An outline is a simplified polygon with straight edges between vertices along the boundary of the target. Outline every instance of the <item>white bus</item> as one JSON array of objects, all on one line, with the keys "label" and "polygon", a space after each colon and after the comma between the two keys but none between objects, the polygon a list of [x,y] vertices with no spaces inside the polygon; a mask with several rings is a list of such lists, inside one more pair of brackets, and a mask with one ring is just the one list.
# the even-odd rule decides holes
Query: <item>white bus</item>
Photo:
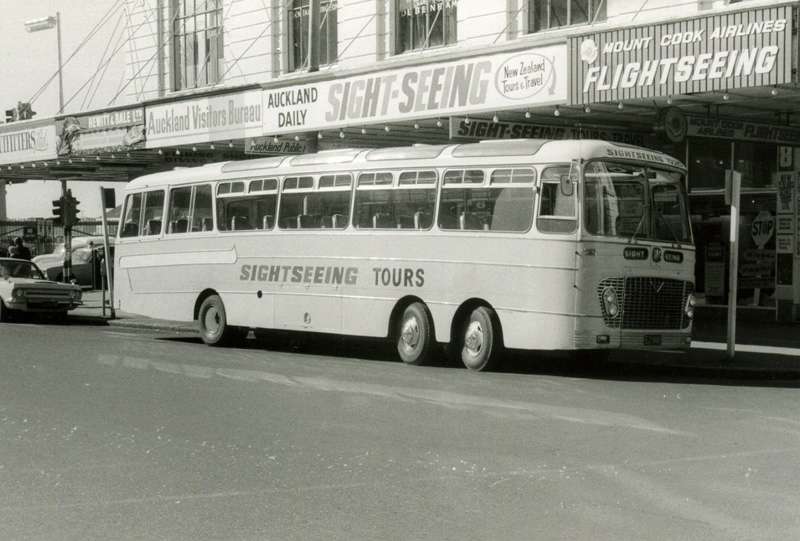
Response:
[{"label": "white bus", "polygon": [[541,350],[688,349],[691,340],[695,256],[684,187],[685,169],[678,160],[651,150],[594,140],[508,140],[466,144],[324,151],[314,154],[209,164],[139,177],[128,185],[115,256],[117,309],[171,320],[198,321],[203,341],[210,345],[231,344],[253,328],[258,336],[270,336],[269,329],[391,338],[402,361],[417,365],[431,359],[437,343],[447,343],[469,369],[480,370],[494,366],[503,348]]}]

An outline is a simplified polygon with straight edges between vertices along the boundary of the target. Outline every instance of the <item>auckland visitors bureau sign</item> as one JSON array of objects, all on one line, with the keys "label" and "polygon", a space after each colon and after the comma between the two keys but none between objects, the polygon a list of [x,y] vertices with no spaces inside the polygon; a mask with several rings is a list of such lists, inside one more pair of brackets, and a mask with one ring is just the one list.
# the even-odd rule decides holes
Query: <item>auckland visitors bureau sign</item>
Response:
[{"label": "auckland visitors bureau sign", "polygon": [[569,39],[569,52],[572,70],[569,92],[569,103],[574,105],[642,98],[662,97],[692,93],[786,84],[792,82],[792,8],[787,5],[773,7],[729,12],[666,23],[620,29],[577,36]]},{"label": "auckland visitors bureau sign", "polygon": [[177,145],[332,129],[343,127],[469,113],[564,103],[567,89],[566,44],[379,72],[308,84],[191,99],[146,107],[146,148],[170,145]]}]

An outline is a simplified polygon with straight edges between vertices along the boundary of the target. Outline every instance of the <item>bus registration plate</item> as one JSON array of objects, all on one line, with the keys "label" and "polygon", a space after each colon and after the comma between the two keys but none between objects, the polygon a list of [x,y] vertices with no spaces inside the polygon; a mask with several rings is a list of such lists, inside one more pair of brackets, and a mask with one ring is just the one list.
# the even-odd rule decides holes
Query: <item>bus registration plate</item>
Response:
[{"label": "bus registration plate", "polygon": [[662,343],[662,339],[661,335],[644,335],[644,346],[660,346]]}]

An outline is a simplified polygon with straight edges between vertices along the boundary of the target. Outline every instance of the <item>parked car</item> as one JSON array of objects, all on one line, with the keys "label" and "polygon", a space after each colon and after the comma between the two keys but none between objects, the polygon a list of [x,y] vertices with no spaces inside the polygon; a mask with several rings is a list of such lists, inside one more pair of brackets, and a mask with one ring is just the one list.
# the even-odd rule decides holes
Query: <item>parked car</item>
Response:
[{"label": "parked car", "polygon": [[36,264],[26,260],[10,258],[0,258],[0,321],[7,321],[14,312],[43,313],[48,313],[63,317],[68,311],[82,304],[80,286],[73,284],[65,284],[47,280]]},{"label": "parked car", "polygon": [[[74,237],[71,242],[72,256],[72,277],[77,284],[87,286],[100,286],[101,262],[104,256],[103,236]],[[65,250],[64,243],[56,245],[53,253],[37,256],[32,259],[42,270],[50,280],[63,281],[63,265]],[[111,260],[113,264],[113,237],[109,237],[109,243],[111,254]]]}]

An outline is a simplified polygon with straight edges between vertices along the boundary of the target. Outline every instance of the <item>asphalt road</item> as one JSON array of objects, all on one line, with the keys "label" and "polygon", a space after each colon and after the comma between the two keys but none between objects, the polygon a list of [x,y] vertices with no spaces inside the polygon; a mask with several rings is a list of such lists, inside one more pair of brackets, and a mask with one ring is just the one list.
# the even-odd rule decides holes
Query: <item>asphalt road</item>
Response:
[{"label": "asphalt road", "polygon": [[192,337],[103,327],[14,323],[0,326],[0,539],[88,540],[159,539],[385,540],[710,539],[800,539],[800,392],[795,381],[736,378],[610,364],[594,367],[547,359],[516,356],[505,373],[475,374],[456,367],[408,367],[391,360],[391,352],[371,343],[327,340],[302,352],[256,348],[211,349]]}]

